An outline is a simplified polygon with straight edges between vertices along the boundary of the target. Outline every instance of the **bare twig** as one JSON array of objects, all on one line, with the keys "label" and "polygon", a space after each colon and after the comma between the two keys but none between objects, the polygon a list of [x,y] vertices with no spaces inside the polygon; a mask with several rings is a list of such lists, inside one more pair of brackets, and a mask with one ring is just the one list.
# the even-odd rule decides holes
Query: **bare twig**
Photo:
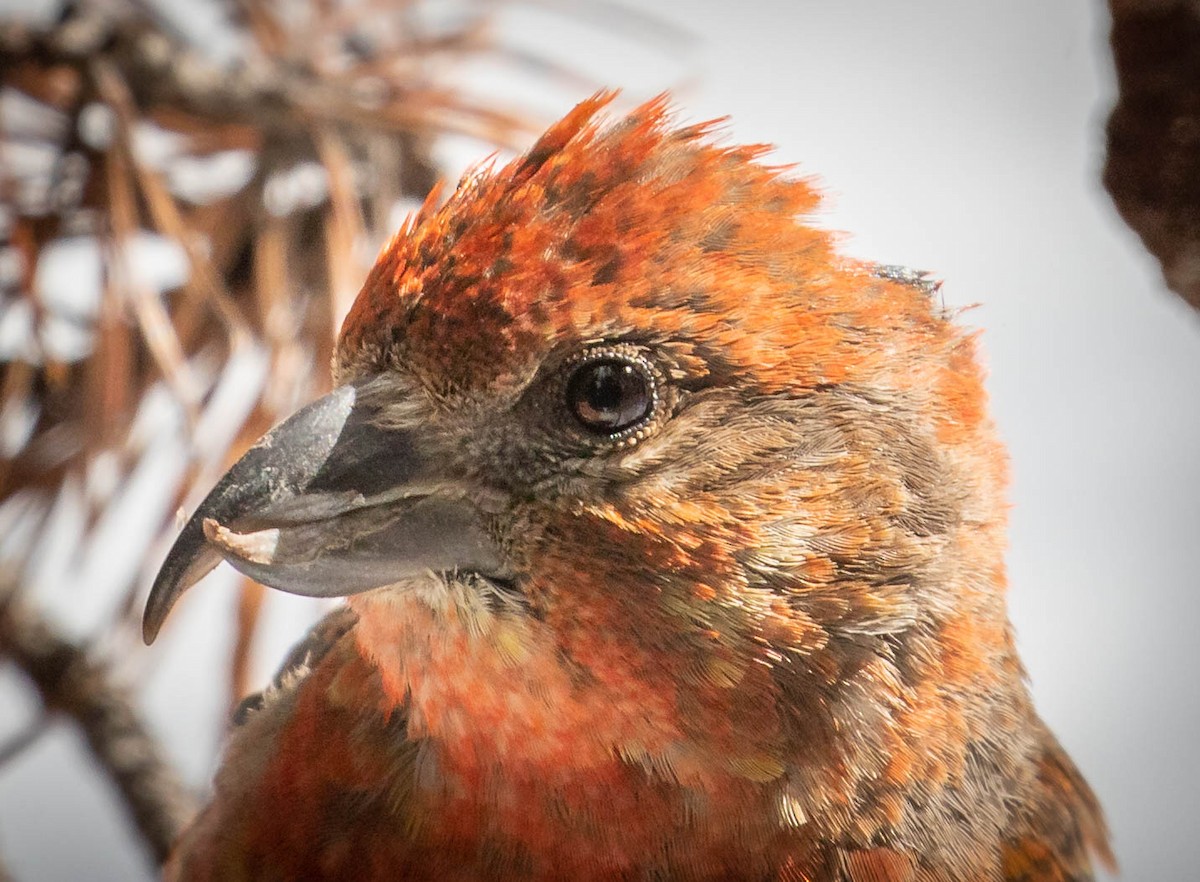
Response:
[{"label": "bare twig", "polygon": [[14,736],[0,745],[0,769],[38,741],[48,730],[51,717],[43,713],[32,722]]},{"label": "bare twig", "polygon": [[[106,664],[64,638],[32,606],[15,596],[0,604],[0,653],[18,666],[36,688],[47,712],[66,715],[79,726],[94,757],[117,789],[130,816],[156,860],[164,861],[176,836],[194,812],[195,802],[140,719],[131,694],[113,680]],[[13,593],[7,585],[0,588],[0,599]]]}]

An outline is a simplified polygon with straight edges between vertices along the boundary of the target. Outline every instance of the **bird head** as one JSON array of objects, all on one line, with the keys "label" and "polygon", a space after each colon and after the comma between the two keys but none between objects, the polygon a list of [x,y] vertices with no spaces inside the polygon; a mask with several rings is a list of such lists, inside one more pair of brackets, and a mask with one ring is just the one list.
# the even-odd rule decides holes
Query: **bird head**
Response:
[{"label": "bird head", "polygon": [[[691,702],[693,726],[719,731],[770,707],[772,738],[813,737],[821,718],[829,731],[867,725],[854,689],[886,692],[873,714],[925,713],[920,683],[936,667],[942,695],[977,690],[1019,672],[1009,658],[1002,585],[1004,459],[987,418],[973,338],[954,324],[922,277],[840,256],[833,236],[811,224],[820,197],[811,182],[763,162],[764,147],[721,145],[711,124],[677,127],[661,98],[612,123],[598,119],[609,94],[584,101],[516,161],[469,174],[443,204],[435,193],[383,250],[342,328],[335,359],[336,390],[271,431],[232,468],[187,524],[156,581],[145,616],[151,640],[178,594],[222,558],[264,584],[308,596],[361,595],[364,604],[416,593],[436,605],[453,586],[483,642],[489,615],[531,622],[578,682],[662,682],[673,708]],[[869,740],[880,768],[896,754]],[[780,771],[761,758],[756,773],[768,777]]]}]

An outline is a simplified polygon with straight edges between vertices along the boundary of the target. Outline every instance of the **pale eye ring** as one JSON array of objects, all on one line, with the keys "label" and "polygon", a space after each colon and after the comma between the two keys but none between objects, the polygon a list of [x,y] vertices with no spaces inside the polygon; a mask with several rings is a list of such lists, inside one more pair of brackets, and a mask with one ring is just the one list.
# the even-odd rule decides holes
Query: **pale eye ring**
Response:
[{"label": "pale eye ring", "polygon": [[615,435],[632,429],[648,420],[653,413],[657,401],[654,378],[649,366],[639,360],[615,355],[600,355],[580,362],[574,367],[567,380],[565,394],[567,407],[579,424],[592,433],[602,435]]}]

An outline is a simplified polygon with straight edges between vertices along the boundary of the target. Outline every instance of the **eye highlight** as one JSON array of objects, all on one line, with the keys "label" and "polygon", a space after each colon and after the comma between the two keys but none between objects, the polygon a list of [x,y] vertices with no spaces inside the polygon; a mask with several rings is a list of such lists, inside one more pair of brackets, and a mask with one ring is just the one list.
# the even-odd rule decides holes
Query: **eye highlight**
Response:
[{"label": "eye highlight", "polygon": [[567,406],[576,420],[590,432],[603,435],[616,435],[642,424],[652,415],[657,399],[654,374],[649,366],[639,359],[612,354],[599,354],[576,363],[568,378],[565,393]]}]

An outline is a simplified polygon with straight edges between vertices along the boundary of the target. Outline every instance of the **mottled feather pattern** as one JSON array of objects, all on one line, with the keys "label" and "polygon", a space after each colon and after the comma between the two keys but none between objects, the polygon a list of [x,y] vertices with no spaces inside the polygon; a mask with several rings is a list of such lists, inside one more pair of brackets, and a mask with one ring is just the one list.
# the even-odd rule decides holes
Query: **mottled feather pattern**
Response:
[{"label": "mottled feather pattern", "polygon": [[[507,167],[475,169],[445,201],[435,193],[383,251],[342,329],[335,370],[339,383],[383,376],[372,389],[382,420],[437,436],[455,481],[485,485],[512,502],[488,515],[514,577],[500,583],[472,573],[437,573],[357,596],[299,661],[309,673],[253,714],[233,736],[213,805],[181,847],[181,879],[804,879],[808,882],[1087,882],[1094,856],[1110,861],[1103,819],[1090,789],[1034,712],[1004,608],[1007,460],[988,417],[974,335],[951,320],[926,276],[838,255],[834,236],[808,222],[821,202],[814,182],[763,162],[765,148],[721,144],[715,123],[677,127],[663,98],[606,123],[604,93],[585,101]],[[648,364],[658,398],[652,416],[626,435],[592,438],[562,413],[564,383],[580,357],[599,352]]]}]

